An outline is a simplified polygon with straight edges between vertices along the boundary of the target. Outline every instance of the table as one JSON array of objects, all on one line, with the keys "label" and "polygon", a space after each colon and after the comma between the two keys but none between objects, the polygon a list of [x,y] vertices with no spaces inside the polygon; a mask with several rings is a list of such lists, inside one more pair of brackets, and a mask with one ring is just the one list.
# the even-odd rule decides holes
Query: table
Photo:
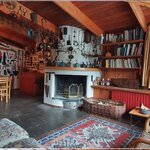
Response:
[{"label": "table", "polygon": [[145,122],[144,131],[147,132],[148,132],[149,125],[150,121],[150,115],[148,114],[149,115],[143,114],[140,112],[140,108],[135,108],[128,113],[131,115],[130,118],[130,124],[132,124],[132,118],[133,114],[135,116],[141,117],[146,119]]}]

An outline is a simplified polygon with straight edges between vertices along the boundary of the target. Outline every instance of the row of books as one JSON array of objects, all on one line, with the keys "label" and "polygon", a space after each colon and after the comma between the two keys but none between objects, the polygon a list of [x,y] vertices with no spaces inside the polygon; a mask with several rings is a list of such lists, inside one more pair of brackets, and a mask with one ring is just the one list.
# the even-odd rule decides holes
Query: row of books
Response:
[{"label": "row of books", "polygon": [[141,27],[138,26],[132,29],[125,30],[122,32],[118,34],[109,33],[103,34],[101,34],[100,39],[100,43],[102,44],[106,43],[119,42],[125,41],[136,40],[143,40],[145,35],[144,32]]},{"label": "row of books", "polygon": [[141,62],[140,58],[135,58],[137,59],[133,58],[135,59],[131,58],[132,59],[127,58],[129,59],[106,59],[105,62],[105,68],[141,68]]},{"label": "row of books", "polygon": [[118,45],[115,46],[114,51],[114,56],[122,56],[137,55],[142,55],[143,53],[143,43],[139,43],[141,44],[125,44],[120,46]]}]

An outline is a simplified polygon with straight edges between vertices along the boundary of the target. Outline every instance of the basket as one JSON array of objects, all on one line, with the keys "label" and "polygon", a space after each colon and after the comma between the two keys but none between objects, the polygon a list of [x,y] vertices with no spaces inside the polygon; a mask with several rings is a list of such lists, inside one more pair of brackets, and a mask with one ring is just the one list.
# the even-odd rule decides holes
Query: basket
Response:
[{"label": "basket", "polygon": [[89,113],[92,113],[98,115],[106,116],[108,117],[117,119],[122,117],[122,116],[126,111],[126,105],[122,102],[120,102],[108,99],[106,99],[108,100],[104,99],[89,98],[85,99],[84,98],[83,105],[83,110]]}]

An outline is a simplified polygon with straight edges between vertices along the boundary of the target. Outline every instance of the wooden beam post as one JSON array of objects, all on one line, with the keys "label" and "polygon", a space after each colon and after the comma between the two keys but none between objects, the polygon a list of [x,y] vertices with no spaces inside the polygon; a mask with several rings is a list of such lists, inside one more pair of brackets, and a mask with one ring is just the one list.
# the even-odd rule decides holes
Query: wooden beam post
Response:
[{"label": "wooden beam post", "polygon": [[67,1],[53,1],[53,2],[67,13],[76,20],[80,23],[85,27],[88,29],[93,33],[98,36],[100,36],[100,33],[101,35],[104,31],[99,27],[88,17],[77,7],[71,2]]},{"label": "wooden beam post", "polygon": [[139,2],[135,2],[131,1],[133,2],[128,2],[134,13],[142,28],[146,33],[147,29],[147,23],[145,17],[141,8],[139,4],[137,3]]},{"label": "wooden beam post", "polygon": [[[18,17],[23,17],[28,20],[31,21],[31,19],[30,15],[33,11],[26,7],[20,3],[16,1],[16,5],[14,9],[12,11],[15,12]],[[42,24],[42,20],[43,16],[42,18],[41,16],[37,14],[37,23],[34,25],[37,26],[42,27],[43,26],[43,28],[48,29],[56,33],[58,32],[58,27],[49,21],[48,20],[44,21],[43,25]],[[0,6],[0,10],[6,14],[10,14],[11,11],[8,9],[5,4],[1,5]],[[20,8],[22,8],[22,10],[25,10],[26,14],[25,12],[25,16],[20,16],[20,13],[19,15],[18,10],[21,14]]]}]

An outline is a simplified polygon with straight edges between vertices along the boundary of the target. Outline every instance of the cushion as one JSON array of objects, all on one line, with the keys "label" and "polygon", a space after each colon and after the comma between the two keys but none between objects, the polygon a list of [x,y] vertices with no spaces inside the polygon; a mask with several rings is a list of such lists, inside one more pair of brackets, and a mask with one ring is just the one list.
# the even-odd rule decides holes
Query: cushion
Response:
[{"label": "cushion", "polygon": [[0,120],[0,147],[4,147],[4,146],[9,144],[10,143],[17,141],[24,138],[28,138],[29,136],[27,132],[21,127],[12,121],[6,118],[4,118]]},{"label": "cushion", "polygon": [[4,148],[41,148],[42,147],[35,139],[31,138],[25,138],[27,139],[22,139],[13,143],[11,143],[5,146]]}]

